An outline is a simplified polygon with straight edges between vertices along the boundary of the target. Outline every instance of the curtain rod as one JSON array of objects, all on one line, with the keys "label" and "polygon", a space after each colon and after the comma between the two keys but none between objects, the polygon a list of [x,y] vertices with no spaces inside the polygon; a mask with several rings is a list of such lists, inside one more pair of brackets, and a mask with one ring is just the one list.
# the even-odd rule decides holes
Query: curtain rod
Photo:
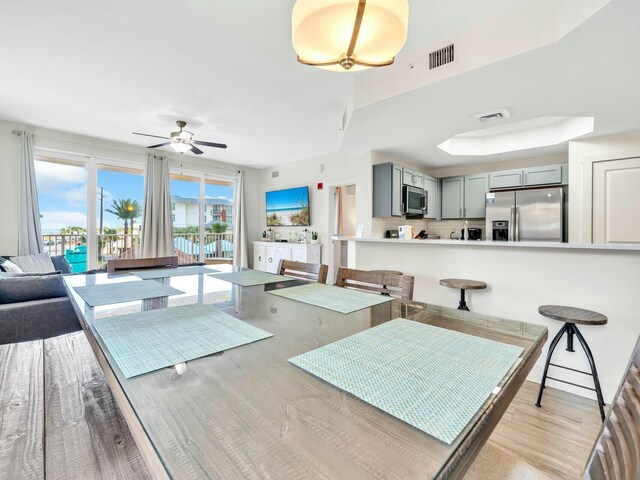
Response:
[{"label": "curtain rod", "polygon": [[15,135],[19,136],[23,134],[24,133],[28,133],[22,130],[12,130],[12,133]]}]

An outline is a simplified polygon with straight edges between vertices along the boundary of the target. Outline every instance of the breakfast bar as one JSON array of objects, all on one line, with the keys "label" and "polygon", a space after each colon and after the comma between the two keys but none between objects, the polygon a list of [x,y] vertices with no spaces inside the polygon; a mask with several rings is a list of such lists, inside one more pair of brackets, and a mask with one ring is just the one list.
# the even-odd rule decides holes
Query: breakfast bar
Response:
[{"label": "breakfast bar", "polygon": [[[535,242],[508,242],[441,240],[404,240],[377,238],[334,237],[334,241],[347,241],[349,245],[349,262],[355,269],[394,268],[416,277],[415,296],[425,302],[441,305],[456,305],[459,300],[459,291],[439,286],[439,280],[445,278],[471,278],[487,282],[488,288],[477,295],[471,294],[467,300],[470,310],[480,313],[515,319],[548,327],[553,337],[558,327],[556,323],[538,314],[538,306],[545,304],[559,304],[584,308],[605,314],[610,320],[608,327],[595,333],[588,330],[584,332],[597,363],[605,401],[609,403],[615,392],[640,331],[640,320],[635,310],[629,308],[629,300],[635,298],[640,290],[640,247],[636,244],[578,244]],[[559,363],[581,370],[590,370],[585,358],[570,355],[563,349],[558,349],[555,354]],[[553,387],[595,399],[595,395],[580,388],[554,383]],[[540,359],[528,378],[539,383],[543,373],[544,359]],[[562,371],[562,379],[576,383],[584,382],[580,375]]]}]

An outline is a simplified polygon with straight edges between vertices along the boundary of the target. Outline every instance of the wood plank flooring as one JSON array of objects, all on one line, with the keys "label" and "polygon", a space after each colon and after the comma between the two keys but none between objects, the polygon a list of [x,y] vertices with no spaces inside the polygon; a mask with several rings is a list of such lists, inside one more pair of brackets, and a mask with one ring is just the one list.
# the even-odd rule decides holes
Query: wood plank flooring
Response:
[{"label": "wood plank flooring", "polygon": [[558,390],[546,387],[541,409],[534,406],[539,384],[526,381],[518,393],[465,477],[469,480],[545,480],[554,479],[563,480],[580,479],[583,469],[601,426],[597,402]]}]

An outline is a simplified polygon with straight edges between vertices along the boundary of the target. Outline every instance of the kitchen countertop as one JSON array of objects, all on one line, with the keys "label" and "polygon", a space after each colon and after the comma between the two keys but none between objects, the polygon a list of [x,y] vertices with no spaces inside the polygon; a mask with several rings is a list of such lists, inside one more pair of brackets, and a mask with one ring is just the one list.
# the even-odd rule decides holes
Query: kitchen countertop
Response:
[{"label": "kitchen countertop", "polygon": [[475,240],[468,241],[462,240],[436,239],[418,240],[414,239],[410,240],[402,240],[398,239],[366,237],[360,238],[354,237],[332,236],[332,240],[337,240],[361,242],[407,244],[450,245],[495,248],[539,248],[562,249],[587,250],[606,250],[629,251],[640,251],[640,244],[624,244],[620,243],[604,244],[582,244],[550,242],[528,242],[524,241],[514,242],[498,242],[482,240],[481,241]]}]

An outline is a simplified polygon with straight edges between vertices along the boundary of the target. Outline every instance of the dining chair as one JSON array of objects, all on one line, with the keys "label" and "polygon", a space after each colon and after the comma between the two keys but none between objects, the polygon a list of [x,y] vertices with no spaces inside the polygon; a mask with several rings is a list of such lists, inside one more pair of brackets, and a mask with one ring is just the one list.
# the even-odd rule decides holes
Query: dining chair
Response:
[{"label": "dining chair", "polygon": [[640,337],[637,342],[627,369],[609,410],[608,414],[597,438],[585,468],[583,479],[588,480],[623,480],[640,478]]},{"label": "dining chair", "polygon": [[326,284],[328,270],[328,266],[324,264],[315,264],[286,260],[280,260],[278,268],[278,273],[281,275],[286,275],[292,277],[300,278],[314,281],[318,283]]},{"label": "dining chair", "polygon": [[413,301],[414,277],[407,275],[398,275],[397,272],[369,271],[365,271],[340,267],[337,272],[335,285],[339,287],[348,288],[384,294],[398,298],[404,301]]},{"label": "dining chair", "polygon": [[146,258],[126,259],[115,259],[107,261],[107,273],[117,273],[121,271],[127,271],[156,268],[178,268],[178,256],[171,256],[169,257]]}]

